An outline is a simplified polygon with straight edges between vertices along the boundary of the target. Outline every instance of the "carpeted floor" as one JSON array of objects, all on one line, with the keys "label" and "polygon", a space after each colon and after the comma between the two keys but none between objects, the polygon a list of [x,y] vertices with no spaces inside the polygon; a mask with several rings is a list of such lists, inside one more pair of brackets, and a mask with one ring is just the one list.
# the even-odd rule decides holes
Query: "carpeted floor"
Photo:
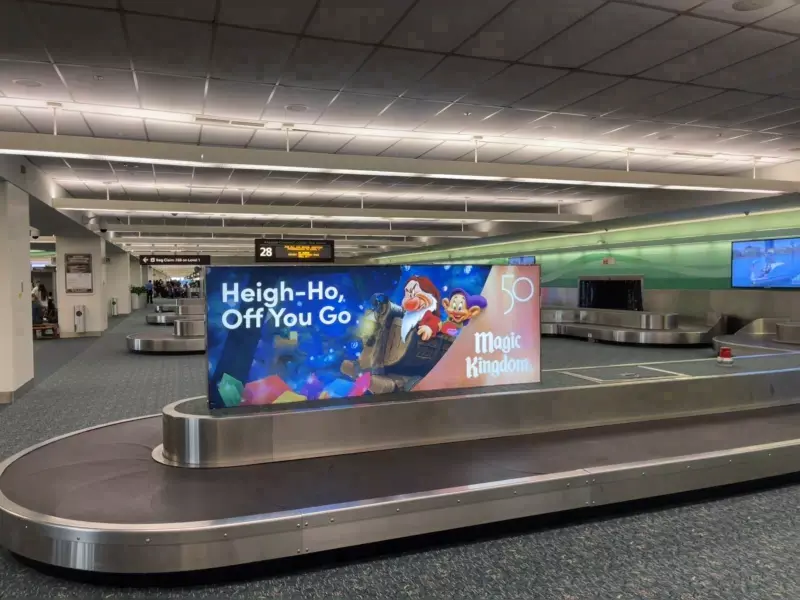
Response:
[{"label": "carpeted floor", "polygon": [[[167,588],[126,588],[91,585],[58,579],[31,569],[0,550],[0,598],[150,598],[377,599],[706,600],[789,600],[800,598],[800,486],[791,486],[758,493],[617,517],[509,533],[488,538],[342,562],[338,560],[275,574],[269,564],[248,571],[249,577],[225,583]],[[36,386],[15,404],[0,409],[0,454],[2,458],[47,438],[96,424],[158,412],[168,401],[204,393],[204,356],[141,356],[127,353],[125,335],[146,329],[143,311],[119,320],[101,339],[47,342],[48,348],[36,348],[37,373]],[[593,358],[596,364],[660,361],[686,357],[661,350],[626,348],[624,356],[615,350],[596,353],[597,346],[568,340],[544,340],[544,368],[575,366]]]}]

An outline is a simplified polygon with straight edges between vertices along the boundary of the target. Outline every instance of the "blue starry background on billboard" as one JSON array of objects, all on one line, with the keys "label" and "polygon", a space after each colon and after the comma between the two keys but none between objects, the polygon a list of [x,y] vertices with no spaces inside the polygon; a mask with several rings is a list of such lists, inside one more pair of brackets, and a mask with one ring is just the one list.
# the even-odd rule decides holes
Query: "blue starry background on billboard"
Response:
[{"label": "blue starry background on billboard", "polygon": [[[412,275],[430,278],[445,299],[452,290],[463,289],[474,295],[481,292],[491,269],[488,265],[395,265],[391,266],[311,267],[210,267],[206,274],[208,322],[208,398],[211,409],[330,399],[371,395],[368,380],[342,374],[342,363],[358,361],[363,349],[362,332],[365,313],[371,308],[374,298],[387,299],[396,305],[401,303],[406,283]],[[277,299],[264,297],[269,305],[275,304],[271,314],[264,301],[256,300],[258,290],[277,290]],[[254,312],[259,308],[264,309],[260,324]],[[254,297],[246,297],[246,289],[253,290]],[[223,299],[223,286],[227,291],[227,298]]]}]

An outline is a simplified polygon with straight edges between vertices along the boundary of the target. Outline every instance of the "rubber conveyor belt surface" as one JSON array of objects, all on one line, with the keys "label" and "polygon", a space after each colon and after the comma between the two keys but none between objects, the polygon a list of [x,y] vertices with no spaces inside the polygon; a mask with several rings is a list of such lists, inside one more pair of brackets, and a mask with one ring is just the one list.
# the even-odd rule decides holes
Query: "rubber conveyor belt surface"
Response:
[{"label": "rubber conveyor belt surface", "polygon": [[504,438],[498,438],[242,467],[206,470],[167,467],[151,459],[151,450],[161,442],[161,417],[151,417],[109,425],[59,439],[29,452],[8,465],[0,478],[0,492],[14,503],[44,515],[96,523],[171,523],[225,519],[471,485],[534,475],[722,450],[795,439],[800,428],[800,405],[763,410]]}]

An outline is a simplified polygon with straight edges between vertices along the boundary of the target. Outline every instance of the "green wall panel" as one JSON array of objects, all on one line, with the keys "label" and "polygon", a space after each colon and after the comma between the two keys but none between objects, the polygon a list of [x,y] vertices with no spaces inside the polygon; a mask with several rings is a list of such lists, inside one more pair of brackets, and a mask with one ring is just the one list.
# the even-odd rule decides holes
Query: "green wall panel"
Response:
[{"label": "green wall panel", "polygon": [[[730,242],[701,242],[699,243],[654,245],[606,250],[599,249],[595,250],[536,254],[537,262],[542,266],[542,282],[545,287],[575,287],[580,276],[610,276],[631,275],[644,276],[647,289],[729,289],[730,261]],[[614,264],[603,264],[603,259],[609,257],[614,258]]]}]

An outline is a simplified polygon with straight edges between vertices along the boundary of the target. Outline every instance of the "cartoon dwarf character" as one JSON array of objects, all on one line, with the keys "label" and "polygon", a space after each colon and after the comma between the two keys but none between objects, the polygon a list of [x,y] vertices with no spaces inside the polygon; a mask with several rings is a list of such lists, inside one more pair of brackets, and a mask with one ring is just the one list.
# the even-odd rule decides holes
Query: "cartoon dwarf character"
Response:
[{"label": "cartoon dwarf character", "polygon": [[402,339],[406,341],[411,331],[415,329],[420,338],[424,341],[428,341],[439,331],[441,320],[440,306],[441,302],[441,296],[438,289],[429,278],[422,276],[412,276],[405,285],[402,306],[404,313],[401,328]]},{"label": "cartoon dwarf character", "polygon": [[450,298],[442,301],[443,307],[447,315],[447,319],[441,323],[440,329],[442,333],[453,336],[457,336],[461,329],[482,312],[486,308],[488,303],[484,297],[479,295],[471,295],[462,289],[456,289],[451,292]]}]

